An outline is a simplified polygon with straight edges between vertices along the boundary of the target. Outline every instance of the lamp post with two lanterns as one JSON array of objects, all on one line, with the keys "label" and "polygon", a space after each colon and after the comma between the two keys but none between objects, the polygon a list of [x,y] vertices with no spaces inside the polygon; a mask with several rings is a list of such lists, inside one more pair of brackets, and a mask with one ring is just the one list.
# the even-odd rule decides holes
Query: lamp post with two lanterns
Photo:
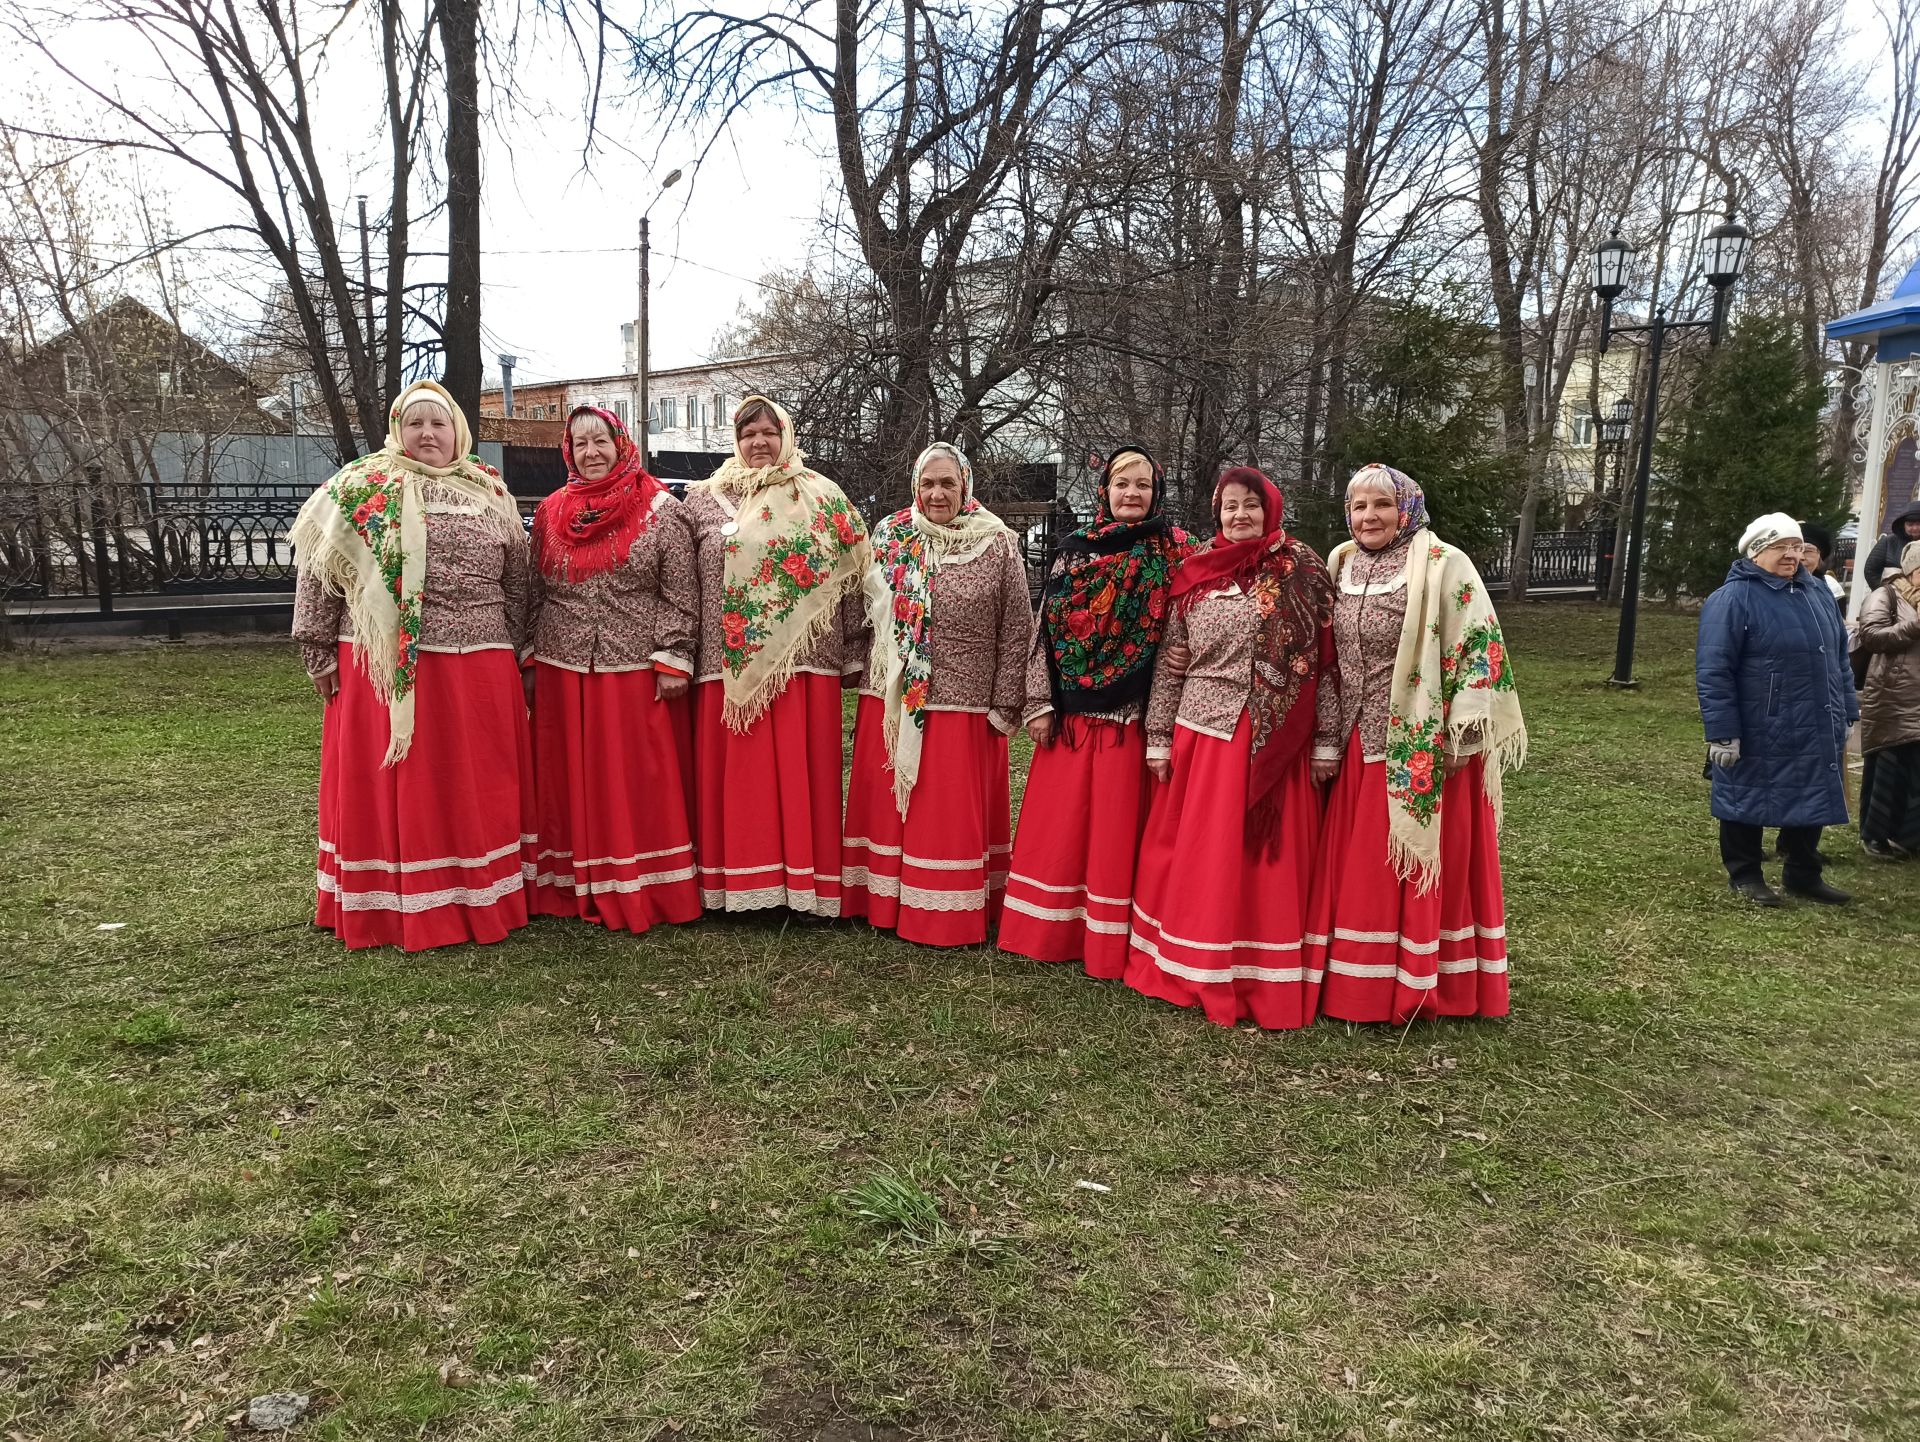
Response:
[{"label": "lamp post with two lanterns", "polygon": [[1712,314],[1708,320],[1668,320],[1664,306],[1656,306],[1650,323],[1616,327],[1612,321],[1613,303],[1625,293],[1633,248],[1617,235],[1600,244],[1595,253],[1595,292],[1602,302],[1600,350],[1603,355],[1615,335],[1642,334],[1648,336],[1648,376],[1633,496],[1615,666],[1608,685],[1629,689],[1637,684],[1632,675],[1650,469],[1657,425],[1662,356],[1669,333],[1705,330],[1712,346],[1720,342],[1730,302],[1730,289],[1743,273],[1751,243],[1750,234],[1729,212],[1704,238],[1704,276],[1714,293]]}]

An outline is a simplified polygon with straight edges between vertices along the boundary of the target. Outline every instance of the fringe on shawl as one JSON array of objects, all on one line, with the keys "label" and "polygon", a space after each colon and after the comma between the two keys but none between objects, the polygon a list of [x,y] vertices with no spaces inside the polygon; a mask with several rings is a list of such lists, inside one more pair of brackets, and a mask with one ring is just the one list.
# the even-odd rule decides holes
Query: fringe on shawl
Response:
[{"label": "fringe on shawl", "polygon": [[[877,660],[882,667],[883,744],[893,778],[893,794],[902,821],[908,816],[911,793],[917,783],[920,727],[915,727],[915,742],[908,767],[899,765],[905,708],[898,693],[906,669],[893,630],[893,605],[896,594],[886,580],[877,554],[866,570],[864,605],[871,632],[869,670]],[[931,594],[933,578],[943,564],[964,564],[981,556],[1004,536],[1009,546],[1015,545],[1010,528],[989,510],[975,505],[970,514],[963,511],[964,526],[938,526],[925,520],[915,505],[889,519],[887,526],[900,524],[900,515],[909,517],[905,524],[927,541],[928,579],[925,620],[931,634],[934,618]]]},{"label": "fringe on shawl", "polygon": [[[1391,703],[1395,717],[1405,715],[1410,652],[1417,656],[1423,692],[1441,672],[1441,659],[1458,648],[1463,638],[1460,621],[1484,616],[1498,625],[1481,577],[1466,554],[1425,532],[1415,535],[1408,559],[1407,612],[1397,650]],[[1483,788],[1499,828],[1504,818],[1503,773],[1523,766],[1528,753],[1528,738],[1517,697],[1512,690],[1462,689],[1450,703],[1439,703],[1441,682],[1435,679],[1430,694],[1444,709],[1442,756],[1460,754],[1461,747],[1476,746],[1468,759],[1483,757]],[[1414,881],[1417,892],[1428,892],[1438,883],[1440,866],[1439,826],[1444,824],[1443,809],[1437,810],[1428,826],[1409,816],[1390,794],[1389,860],[1398,879]],[[1328,566],[1336,582],[1357,545],[1348,540],[1336,548]],[[1474,595],[1466,607],[1443,608],[1444,599],[1470,583]],[[1496,723],[1495,711],[1511,708],[1510,716]]]},{"label": "fringe on shawl", "polygon": [[338,502],[337,486],[354,481],[375,468],[377,457],[366,457],[351,463],[307,497],[288,532],[288,540],[299,569],[313,575],[327,594],[344,600],[354,629],[353,659],[382,703],[391,704],[395,678],[390,664],[376,667],[370,661],[377,654],[391,662],[398,645],[398,610],[391,598],[382,606],[364,592],[362,578],[377,570],[377,560]]},{"label": "fringe on shawl", "polygon": [[723,674],[722,722],[737,734],[744,734],[762,716],[800,668],[801,661],[834,623],[839,604],[848,592],[861,584],[870,563],[870,548],[865,538],[846,554],[855,567],[819,587],[802,602],[790,624],[794,626],[794,640],[783,656],[760,673],[749,693],[736,694],[736,678]]},{"label": "fringe on shawl", "polygon": [[[872,558],[870,539],[863,534],[858,544],[846,550],[838,575],[809,594],[787,623],[794,628],[793,642],[778,661],[760,672],[749,691],[741,692],[732,674],[723,674],[722,722],[737,734],[743,734],[762,716],[800,668],[800,662],[833,624],[837,607],[849,590],[862,585]],[[687,491],[706,490],[727,501],[736,510],[755,493],[777,485],[817,481],[833,487],[834,482],[805,465],[805,455],[794,443],[790,420],[784,422],[782,458],[769,467],[747,467],[735,452],[708,478],[688,483]]]},{"label": "fringe on shawl", "polygon": [[376,471],[404,478],[403,506],[417,506],[421,531],[419,564],[425,561],[424,515],[430,505],[447,505],[475,511],[489,519],[508,546],[527,544],[516,510],[509,516],[494,498],[480,496],[476,482],[463,485],[393,468],[387,455],[377,452],[350,463],[306,499],[287,535],[300,570],[312,575],[325,592],[345,601],[354,632],[352,658],[380,701],[389,708],[390,740],[382,765],[393,766],[409,752],[412,733],[412,692],[396,697],[396,666],[401,624],[400,602],[386,590],[377,559],[339,501],[338,489]]}]

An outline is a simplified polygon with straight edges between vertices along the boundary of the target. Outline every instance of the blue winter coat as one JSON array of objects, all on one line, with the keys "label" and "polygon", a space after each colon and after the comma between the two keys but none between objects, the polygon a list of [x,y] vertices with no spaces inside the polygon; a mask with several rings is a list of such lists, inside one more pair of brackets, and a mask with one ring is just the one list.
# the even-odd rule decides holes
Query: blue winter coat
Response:
[{"label": "blue winter coat", "polygon": [[1740,740],[1742,757],[1732,768],[1712,767],[1712,814],[1720,819],[1766,826],[1822,826],[1847,822],[1844,777],[1846,736],[1860,712],[1851,674],[1845,630],[1823,582],[1803,569],[1790,581],[1741,558],[1702,608],[1696,654],[1696,681],[1705,734],[1708,741]]}]

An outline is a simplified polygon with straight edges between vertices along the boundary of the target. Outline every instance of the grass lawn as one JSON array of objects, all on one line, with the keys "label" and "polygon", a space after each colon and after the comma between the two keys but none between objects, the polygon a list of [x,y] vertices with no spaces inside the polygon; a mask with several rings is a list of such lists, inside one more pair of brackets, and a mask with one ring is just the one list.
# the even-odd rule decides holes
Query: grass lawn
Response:
[{"label": "grass lawn", "polygon": [[1734,903],[1718,869],[1692,698],[1690,620],[1644,618],[1641,692],[1607,693],[1613,618],[1588,606],[1533,606],[1508,617],[1534,759],[1509,785],[1506,842],[1514,1019],[1270,1034],[1225,1030],[1112,985],[986,950],[926,951],[852,925],[763,916],[625,938],[548,920],[491,949],[351,955],[310,928],[318,711],[289,647],[233,645],[0,659],[0,1437],[37,1439],[223,1437],[251,1394],[292,1389],[314,1400],[295,1438],[804,1439],[1906,1439],[1920,1432],[1920,870],[1866,863],[1850,830],[1826,843],[1855,907],[1757,912]]}]

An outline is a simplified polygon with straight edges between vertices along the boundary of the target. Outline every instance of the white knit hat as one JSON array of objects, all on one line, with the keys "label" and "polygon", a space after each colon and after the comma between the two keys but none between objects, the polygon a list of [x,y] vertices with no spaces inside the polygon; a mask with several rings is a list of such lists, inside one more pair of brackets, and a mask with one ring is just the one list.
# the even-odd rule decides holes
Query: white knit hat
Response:
[{"label": "white knit hat", "polygon": [[1770,513],[1753,520],[1739,540],[1739,551],[1742,556],[1751,559],[1769,546],[1786,539],[1799,541],[1803,539],[1798,522],[1786,513]]},{"label": "white knit hat", "polygon": [[1920,568],[1920,541],[1910,541],[1903,547],[1900,558],[1900,569],[1903,574],[1911,574]]}]

